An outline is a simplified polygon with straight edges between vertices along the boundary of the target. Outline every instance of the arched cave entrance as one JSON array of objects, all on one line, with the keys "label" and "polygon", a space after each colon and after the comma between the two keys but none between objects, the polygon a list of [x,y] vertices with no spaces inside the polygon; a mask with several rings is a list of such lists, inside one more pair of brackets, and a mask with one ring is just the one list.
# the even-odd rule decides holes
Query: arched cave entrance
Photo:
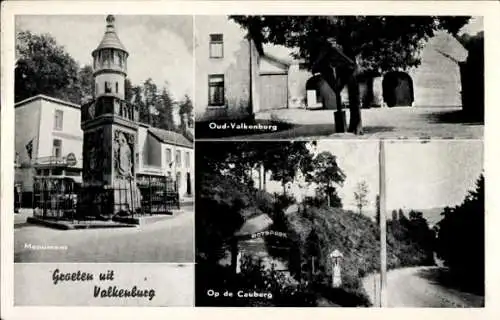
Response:
[{"label": "arched cave entrance", "polygon": [[383,79],[382,85],[383,89],[383,96],[384,100],[389,107],[402,106],[412,106],[414,99],[414,95],[413,82],[410,76],[405,72],[396,71],[394,72],[390,72],[385,75]]},{"label": "arched cave entrance", "polygon": [[[336,96],[334,91],[327,82],[323,78],[320,74],[316,74],[307,80],[306,85],[306,92],[315,91],[315,96],[316,106],[310,105],[311,103],[310,99],[306,96],[306,102],[307,108],[318,108],[337,110]],[[321,106],[318,105],[321,104]]]}]

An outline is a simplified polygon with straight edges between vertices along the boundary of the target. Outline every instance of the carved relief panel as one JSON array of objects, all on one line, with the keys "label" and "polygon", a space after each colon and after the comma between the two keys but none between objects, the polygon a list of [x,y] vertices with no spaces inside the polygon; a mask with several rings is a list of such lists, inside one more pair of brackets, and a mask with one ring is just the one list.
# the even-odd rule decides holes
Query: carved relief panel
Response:
[{"label": "carved relief panel", "polygon": [[104,139],[104,131],[102,127],[93,131],[87,132],[84,134],[83,149],[83,181],[95,183],[96,182],[102,182],[103,172],[103,166],[105,159],[105,152],[103,143]]},{"label": "carved relief panel", "polygon": [[135,135],[121,130],[114,130],[113,149],[113,160],[115,172],[115,176],[122,179],[133,178],[135,173],[134,162],[134,157]]}]

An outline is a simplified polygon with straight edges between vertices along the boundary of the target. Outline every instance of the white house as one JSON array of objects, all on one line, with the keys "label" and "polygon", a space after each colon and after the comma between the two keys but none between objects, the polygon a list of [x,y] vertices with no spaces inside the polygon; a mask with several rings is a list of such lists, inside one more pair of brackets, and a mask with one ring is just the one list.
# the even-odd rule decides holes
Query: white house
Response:
[{"label": "white house", "polygon": [[19,102],[15,104],[15,148],[16,156],[15,183],[21,189],[24,203],[30,203],[33,190],[34,176],[69,177],[81,183],[83,135],[80,125],[80,106],[69,102],[42,95],[38,95]]},{"label": "white house", "polygon": [[300,106],[305,95],[305,83],[311,75],[306,71],[301,70],[299,62],[291,58],[291,51],[281,46],[263,45],[246,36],[247,31],[227,17],[228,16],[195,16],[195,60],[196,66],[195,85],[196,89],[195,104],[195,121],[251,118],[255,113],[271,109],[276,109]]},{"label": "white house", "polygon": [[138,144],[137,149],[140,155],[138,163],[137,174],[137,180],[145,179],[149,176],[165,176],[170,177],[176,181],[181,199],[192,199],[194,192],[194,154],[193,143],[182,135],[178,133],[148,126],[141,123],[138,130]]}]

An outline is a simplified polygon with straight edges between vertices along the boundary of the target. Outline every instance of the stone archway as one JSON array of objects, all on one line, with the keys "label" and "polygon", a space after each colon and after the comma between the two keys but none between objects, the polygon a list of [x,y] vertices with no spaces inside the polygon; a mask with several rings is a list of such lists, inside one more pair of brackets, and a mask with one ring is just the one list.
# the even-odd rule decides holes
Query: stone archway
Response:
[{"label": "stone archway", "polygon": [[389,72],[384,76],[382,84],[383,90],[383,96],[384,100],[388,107],[403,106],[412,106],[414,101],[414,94],[413,81],[411,77],[405,72],[395,71],[393,72]]}]

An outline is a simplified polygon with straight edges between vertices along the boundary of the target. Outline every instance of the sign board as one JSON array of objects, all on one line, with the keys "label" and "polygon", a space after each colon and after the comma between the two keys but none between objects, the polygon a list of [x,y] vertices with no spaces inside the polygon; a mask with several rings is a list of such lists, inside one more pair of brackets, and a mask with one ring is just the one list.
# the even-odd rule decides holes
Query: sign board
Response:
[{"label": "sign board", "polygon": [[76,157],[74,153],[69,153],[66,158],[66,164],[69,166],[75,166],[77,162]]}]

